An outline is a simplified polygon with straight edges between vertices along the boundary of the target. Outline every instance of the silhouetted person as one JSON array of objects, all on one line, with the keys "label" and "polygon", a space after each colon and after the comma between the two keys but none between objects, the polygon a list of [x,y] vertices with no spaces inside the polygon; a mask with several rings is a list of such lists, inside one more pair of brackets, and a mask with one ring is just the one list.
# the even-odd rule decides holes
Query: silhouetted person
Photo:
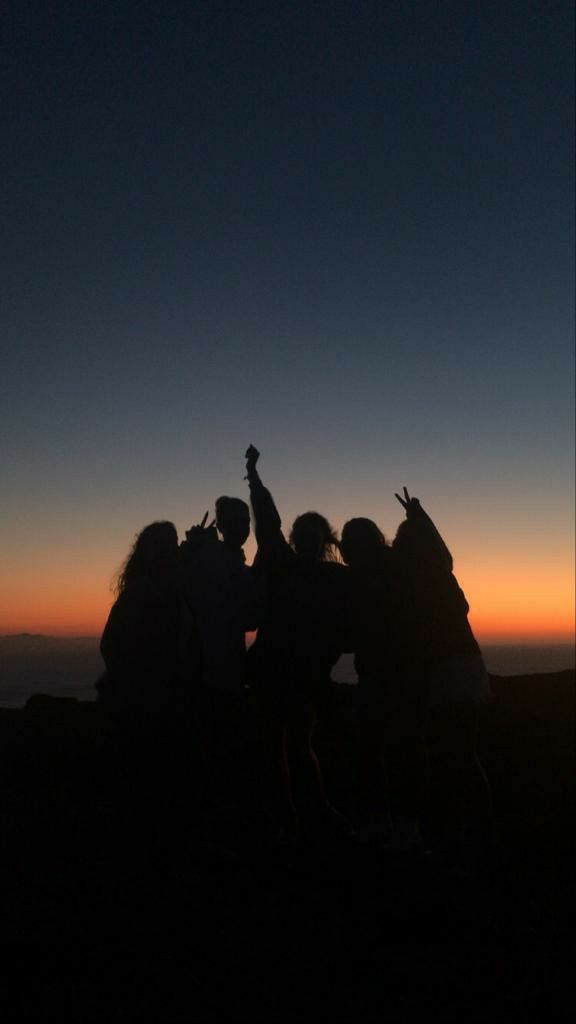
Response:
[{"label": "silhouetted person", "polygon": [[[330,671],[345,647],[348,591],[346,568],[336,562],[337,539],[327,520],[315,511],[299,515],[293,524],[289,544],[283,536],[280,517],[270,493],[262,483],[256,468],[259,452],[251,445],[246,454],[248,479],[258,547],[253,569],[265,583],[266,605],[256,640],[249,653],[251,682],[266,755],[272,824],[279,827],[278,836],[297,834],[299,817],[305,831],[350,834],[351,826],[328,802],[320,768],[312,743],[319,706],[326,697],[330,683]],[[295,808],[296,778],[291,781],[290,769],[298,780],[298,815]]]},{"label": "silhouetted person", "polygon": [[179,688],[179,638],[181,601],[177,577],[178,555],[178,539],[176,530],[172,522],[154,522],[140,531],[118,577],[117,596],[109,615],[101,640],[100,648],[109,679],[102,693],[103,700],[118,714],[128,717],[155,713],[171,704]]},{"label": "silhouetted person", "polygon": [[453,573],[453,559],[437,529],[416,498],[411,498],[404,487],[404,497],[395,495],[406,510],[406,520],[400,524],[393,545],[394,550],[402,561],[413,583],[419,623],[419,641],[426,663],[428,691],[427,733],[433,815],[432,825],[437,834],[437,841],[457,850],[464,844],[471,853],[489,841],[491,826],[491,802],[489,786],[477,753],[476,747],[479,705],[490,696],[489,682],[480,650],[468,620],[469,605]]},{"label": "silhouetted person", "polygon": [[195,704],[209,782],[208,797],[223,828],[224,807],[228,808],[228,818],[237,814],[239,798],[237,790],[240,747],[246,742],[247,718],[245,634],[257,628],[260,608],[259,589],[251,571],[246,565],[243,546],[250,533],[250,514],[248,505],[240,499],[224,496],[217,499],[215,523],[205,528],[206,515],[201,525],[187,531],[187,540],[181,545],[180,554],[185,580],[186,603],[192,629],[192,647],[199,639],[200,669],[195,690]]},{"label": "silhouetted person", "polygon": [[425,775],[424,714],[425,706],[424,675],[418,651],[414,601],[409,578],[378,526],[370,519],[354,518],[343,526],[340,548],[344,559],[350,568],[351,586],[351,641],[358,680],[357,700],[360,773],[357,806],[365,825],[385,826],[382,817],[384,774],[388,783],[388,805],[394,829],[389,841],[398,849],[417,848],[421,843],[419,824]]},{"label": "silhouetted person", "polygon": [[178,536],[172,522],[153,522],[140,532],[118,578],[118,595],[110,612],[101,640],[101,651],[107,670],[107,685],[101,690],[101,700],[109,709],[116,727],[114,747],[109,753],[114,766],[113,785],[125,825],[124,837],[131,849],[144,843],[137,856],[174,846],[174,834],[180,836],[190,807],[197,795],[198,773],[194,759],[196,748],[190,705],[183,685],[181,659],[182,588],[179,573]]},{"label": "silhouetted person", "polygon": [[243,554],[242,549],[250,534],[250,511],[248,505],[242,499],[226,496],[218,498],[215,505],[216,517],[216,528],[221,535],[223,544],[229,551]]},{"label": "silhouetted person", "polygon": [[187,598],[198,626],[202,653],[200,677],[202,685],[211,690],[232,693],[242,693],[245,683],[245,633],[257,628],[260,606],[259,591],[250,568],[246,566],[243,546],[250,533],[250,515],[248,505],[240,499],[222,496],[216,503],[216,520],[207,527],[204,526],[207,516],[200,525],[189,530],[180,548],[186,583]]}]

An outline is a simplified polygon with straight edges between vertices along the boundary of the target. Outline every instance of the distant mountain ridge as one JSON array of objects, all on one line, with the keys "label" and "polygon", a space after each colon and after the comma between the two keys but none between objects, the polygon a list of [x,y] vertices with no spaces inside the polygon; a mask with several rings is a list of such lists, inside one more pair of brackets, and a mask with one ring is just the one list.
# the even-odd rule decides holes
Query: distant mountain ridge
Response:
[{"label": "distant mountain ridge", "polygon": [[[0,635],[0,707],[18,707],[23,705],[29,697],[40,692],[61,696],[73,696],[83,700],[95,700],[94,682],[104,669],[99,647],[99,637],[55,637],[44,634],[21,633]],[[575,668],[574,646],[568,645],[484,645],[483,650],[488,670],[493,676],[510,677],[524,677],[561,672]],[[342,655],[332,672],[332,678],[339,683],[356,683],[353,654]]]},{"label": "distant mountain ridge", "polygon": [[0,641],[34,641],[57,642],[72,643],[76,641],[95,641],[99,638],[95,636],[77,636],[72,637],[66,636],[55,636],[50,634],[21,632],[21,633],[12,633],[0,634]]},{"label": "distant mountain ridge", "polygon": [[104,669],[99,649],[99,637],[54,637],[42,634],[22,634],[0,635],[0,707],[20,707],[33,693],[44,692],[59,696],[74,696],[84,700],[95,699],[94,682]]}]

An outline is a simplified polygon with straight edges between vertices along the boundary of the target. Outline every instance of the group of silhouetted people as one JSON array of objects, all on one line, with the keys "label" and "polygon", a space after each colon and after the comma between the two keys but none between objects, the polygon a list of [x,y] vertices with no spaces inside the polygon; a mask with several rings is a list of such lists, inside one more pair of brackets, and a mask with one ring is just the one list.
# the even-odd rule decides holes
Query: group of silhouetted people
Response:
[{"label": "group of silhouetted people", "polygon": [[[118,579],[117,595],[100,642],[107,673],[98,683],[99,695],[118,727],[137,788],[154,792],[157,805],[178,791],[181,806],[193,803],[200,830],[219,817],[231,828],[230,808],[240,803],[238,751],[247,729],[253,733],[263,830],[273,843],[289,844],[310,838],[337,839],[389,829],[389,846],[399,850],[469,846],[478,850],[490,837],[490,790],[476,752],[478,709],[490,692],[482,657],[468,621],[468,603],[453,574],[452,556],[416,497],[396,495],[407,513],[391,544],[373,520],[355,517],[344,525],[340,540],[326,518],[315,511],[297,516],[287,539],[274,500],[257,472],[258,451],[250,445],[245,458],[257,551],[252,567],[246,565],[243,548],[251,529],[249,506],[239,498],[219,497],[214,521],[192,527],[181,544],[172,522],[153,522],[139,533]],[[332,668],[344,652],[353,652],[358,681],[356,707],[358,796],[353,823],[329,801],[314,744],[315,728],[330,693]],[[247,649],[246,634],[256,632],[256,639]]]}]

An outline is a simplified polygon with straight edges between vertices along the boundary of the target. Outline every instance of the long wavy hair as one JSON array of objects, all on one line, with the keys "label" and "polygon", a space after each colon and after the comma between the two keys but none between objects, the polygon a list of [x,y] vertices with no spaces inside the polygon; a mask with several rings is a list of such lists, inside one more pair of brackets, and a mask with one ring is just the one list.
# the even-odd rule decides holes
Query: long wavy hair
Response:
[{"label": "long wavy hair", "polygon": [[118,573],[114,589],[117,594],[121,594],[128,586],[136,580],[145,577],[152,579],[157,577],[172,556],[177,551],[178,537],[176,528],[171,521],[156,521],[143,528],[136,536],[135,541],[126,559]]},{"label": "long wavy hair", "polygon": [[326,518],[317,512],[309,511],[298,516],[294,521],[289,538],[290,543],[296,553],[306,561],[313,562],[331,561],[335,562],[340,560],[339,551],[339,544],[337,534]]},{"label": "long wavy hair", "polygon": [[378,563],[386,556],[389,549],[385,536],[375,522],[367,518],[357,517],[346,522],[342,530],[340,549],[344,559],[348,564],[352,564],[360,558],[362,562],[369,560],[373,563]]}]

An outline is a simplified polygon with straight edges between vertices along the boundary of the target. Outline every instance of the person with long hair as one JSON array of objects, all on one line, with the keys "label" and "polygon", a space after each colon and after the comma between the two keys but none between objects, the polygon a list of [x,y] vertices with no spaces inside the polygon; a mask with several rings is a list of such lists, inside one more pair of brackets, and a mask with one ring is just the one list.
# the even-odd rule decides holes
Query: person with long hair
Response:
[{"label": "person with long hair", "polygon": [[319,710],[329,691],[331,669],[345,648],[348,589],[347,570],[339,561],[337,536],[326,518],[313,510],[299,515],[294,522],[288,540],[284,537],[280,516],[270,492],[262,482],[256,467],[260,453],[251,444],[246,453],[246,466],[258,548],[253,569],[265,586],[266,602],[257,637],[249,653],[249,673],[266,757],[270,815],[278,836],[333,834],[351,834],[351,825],[327,800],[321,769],[312,743]]},{"label": "person with long hair", "polygon": [[490,697],[490,685],[481,652],[468,619],[469,605],[453,573],[453,559],[436,526],[416,499],[404,487],[403,496],[395,495],[406,511],[406,518],[399,526],[393,544],[393,548],[413,586],[419,624],[419,643],[425,662],[428,693],[426,731],[430,778],[430,825],[433,844],[457,862],[464,858],[473,861],[486,852],[490,844],[492,815],[490,788],[477,752],[477,736],[480,706]]},{"label": "person with long hair", "polygon": [[109,615],[101,640],[100,649],[107,669],[108,681],[102,689],[102,698],[120,714],[127,715],[155,713],[173,700],[179,681],[180,596],[177,576],[178,554],[178,537],[174,523],[157,520],[139,532],[118,576],[116,588],[117,596]]},{"label": "person with long hair", "polygon": [[356,714],[357,718],[356,813],[361,834],[386,836],[387,842],[397,850],[409,850],[421,847],[420,821],[425,774],[425,751],[423,726],[425,694],[422,667],[416,640],[415,610],[409,580],[392,548],[376,523],[368,518],[358,517],[348,521],[343,527],[340,547],[344,560],[349,567],[351,583],[351,643],[358,680],[356,695]]},{"label": "person with long hair", "polygon": [[135,863],[162,863],[164,870],[173,871],[175,861],[195,823],[194,816],[204,781],[198,765],[196,732],[190,702],[191,680],[183,676],[181,653],[182,601],[177,530],[172,522],[157,521],[140,530],[117,578],[116,596],[99,645],[107,671],[99,687],[99,698],[108,711],[112,727],[107,762],[113,798],[122,813],[122,839],[115,853],[122,858],[130,874]]}]

